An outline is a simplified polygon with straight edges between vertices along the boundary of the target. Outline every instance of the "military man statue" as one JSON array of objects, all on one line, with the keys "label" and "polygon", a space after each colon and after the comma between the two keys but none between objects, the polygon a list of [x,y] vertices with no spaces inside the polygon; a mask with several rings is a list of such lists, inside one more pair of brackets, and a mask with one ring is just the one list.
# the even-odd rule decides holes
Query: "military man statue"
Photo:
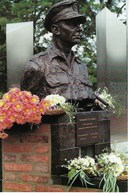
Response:
[{"label": "military man statue", "polygon": [[65,97],[67,101],[78,102],[81,107],[87,106],[87,104],[94,101],[95,97],[93,94],[92,85],[89,80],[88,75],[86,64],[83,64],[80,59],[75,56],[72,50],[72,47],[80,42],[81,36],[81,24],[85,23],[86,19],[84,15],[79,14],[78,9],[78,4],[76,0],[67,0],[55,4],[48,12],[45,18],[44,25],[46,29],[53,34],[52,42],[49,48],[45,51],[37,54],[33,56],[27,64],[21,83],[21,89],[30,91],[34,94],[38,95],[40,98],[44,98],[46,95],[53,94],[57,94],[61,95]]}]

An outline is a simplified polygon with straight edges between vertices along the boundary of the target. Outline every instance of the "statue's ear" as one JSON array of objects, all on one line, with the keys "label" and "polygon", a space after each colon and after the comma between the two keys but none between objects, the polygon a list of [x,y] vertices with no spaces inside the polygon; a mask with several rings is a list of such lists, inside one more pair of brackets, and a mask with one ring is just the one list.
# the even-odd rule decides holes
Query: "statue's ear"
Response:
[{"label": "statue's ear", "polygon": [[56,35],[59,35],[60,34],[60,30],[58,25],[56,24],[52,24],[51,29],[52,33]]}]

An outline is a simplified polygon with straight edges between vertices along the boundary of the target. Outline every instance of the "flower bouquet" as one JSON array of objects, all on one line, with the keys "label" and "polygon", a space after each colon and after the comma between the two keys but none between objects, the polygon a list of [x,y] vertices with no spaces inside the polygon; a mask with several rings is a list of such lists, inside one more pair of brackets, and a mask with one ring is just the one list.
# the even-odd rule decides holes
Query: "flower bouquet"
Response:
[{"label": "flower bouquet", "polygon": [[4,132],[5,129],[10,129],[13,125],[14,123],[21,124],[29,123],[32,124],[38,124],[41,122],[41,118],[43,114],[45,114],[46,111],[50,105],[49,101],[48,101],[44,99],[40,101],[38,96],[34,95],[33,96],[30,92],[24,91],[22,91],[18,88],[11,88],[10,91],[4,94],[2,99],[0,99],[0,138],[5,138],[9,135]]},{"label": "flower bouquet", "polygon": [[96,99],[96,103],[102,108],[100,109],[104,109],[109,108],[112,112],[114,114],[117,116],[121,116],[120,115],[122,111],[122,109],[119,102],[116,97],[113,97],[108,91],[107,87],[103,87],[105,88],[101,91],[100,87],[95,93],[96,94],[102,99],[106,101],[105,102],[109,103],[108,104],[108,106],[107,106],[101,102]]},{"label": "flower bouquet", "polygon": [[[97,156],[96,155],[97,163],[97,170],[98,176],[102,177],[101,182],[100,180],[100,185],[103,184],[103,192],[119,192],[119,188],[117,184],[117,180],[120,180],[120,178],[127,180],[127,171],[128,173],[126,161],[127,158],[124,155],[119,153],[120,152],[110,151],[112,152],[108,152],[102,153]],[[125,175],[125,177],[122,176]]]},{"label": "flower bouquet", "polygon": [[68,184],[70,184],[70,188],[77,179],[78,178],[81,182],[82,186],[88,187],[86,186],[89,185],[94,185],[91,181],[89,177],[90,176],[95,176],[96,174],[96,167],[95,160],[92,158],[88,156],[83,157],[85,158],[80,158],[82,157],[75,158],[71,160],[67,161],[67,165],[63,165],[64,168],[65,166],[68,170]]},{"label": "flower bouquet", "polygon": [[[95,185],[96,187],[103,188],[103,192],[119,192],[119,188],[117,182],[119,180],[127,180],[128,178],[128,172],[127,159],[126,155],[113,151],[105,151],[107,152],[103,152],[94,158],[92,158],[88,156],[75,158],[68,161],[67,160],[67,165],[63,165],[62,167],[64,167],[68,169],[68,183],[71,187],[76,180],[80,180],[82,186],[88,187],[88,185]],[[98,183],[97,185],[97,181],[99,181]]]},{"label": "flower bouquet", "polygon": [[57,94],[51,94],[53,95],[49,95],[45,97],[45,100],[50,102],[50,107],[48,107],[47,111],[46,109],[46,114],[49,115],[57,115],[65,113],[69,116],[69,123],[73,123],[74,121],[75,116],[76,112],[76,107],[75,107],[70,103],[66,102],[65,98],[64,97]]},{"label": "flower bouquet", "polygon": [[57,94],[51,94],[53,95],[49,95],[45,97],[45,101],[46,100],[50,102],[50,107],[47,109],[46,114],[50,115],[54,115],[57,114],[55,115],[65,113],[61,106],[61,105],[65,103],[65,101],[66,101],[64,97]]}]

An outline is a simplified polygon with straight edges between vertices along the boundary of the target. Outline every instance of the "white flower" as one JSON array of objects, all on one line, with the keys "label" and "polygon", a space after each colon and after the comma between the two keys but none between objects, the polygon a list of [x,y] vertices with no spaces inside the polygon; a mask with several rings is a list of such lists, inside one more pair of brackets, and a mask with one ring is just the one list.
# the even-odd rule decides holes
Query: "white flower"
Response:
[{"label": "white flower", "polygon": [[51,106],[56,106],[58,104],[64,104],[66,100],[65,99],[64,97],[57,94],[51,94],[53,95],[49,95],[45,97],[45,99],[50,101]]},{"label": "white flower", "polygon": [[101,169],[99,169],[99,174],[102,174],[112,172],[116,178],[118,176],[125,170],[125,167],[122,158],[121,160],[121,156],[120,154],[115,152],[110,152],[112,153],[103,153],[99,155],[98,155],[97,159],[99,167],[101,167]]},{"label": "white flower", "polygon": [[117,177],[124,171],[124,165],[123,164],[120,164],[116,165],[114,172],[114,176]]},{"label": "white flower", "polygon": [[117,156],[113,153],[112,153],[108,156],[108,160],[112,163],[122,164],[122,162],[120,158],[120,157]]},{"label": "white flower", "polygon": [[76,158],[75,158],[69,161],[68,160],[68,165],[65,167],[69,170],[70,170],[74,168],[77,170],[82,170],[89,173],[93,173],[93,175],[96,170],[95,160],[92,158],[88,156],[87,156],[83,158],[80,157]]},{"label": "white flower", "polygon": [[[112,112],[118,116],[121,114],[122,109],[118,100],[117,101],[117,97],[114,97],[109,93],[107,88],[105,86],[103,90],[102,91],[102,93],[100,87],[96,92],[97,95],[108,103],[109,107],[109,108]],[[106,108],[106,105],[105,105],[98,100],[97,99],[95,100],[103,110],[104,109]]]}]

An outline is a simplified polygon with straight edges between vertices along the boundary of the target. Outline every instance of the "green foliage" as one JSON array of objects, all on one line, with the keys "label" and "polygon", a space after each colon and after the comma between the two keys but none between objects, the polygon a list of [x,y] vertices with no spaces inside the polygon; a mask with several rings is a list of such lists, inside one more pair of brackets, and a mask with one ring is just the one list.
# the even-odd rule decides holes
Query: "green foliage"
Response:
[{"label": "green foliage", "polygon": [[82,185],[83,186],[87,188],[89,184],[90,185],[94,185],[91,181],[90,176],[92,176],[93,174],[93,176],[97,175],[96,172],[96,167],[95,160],[92,158],[88,156],[86,156],[83,158],[80,157],[72,159],[68,161],[67,160],[67,165],[63,165],[64,168],[65,166],[68,170],[68,178],[69,190],[70,188],[77,179],[79,179]]},{"label": "green foliage", "polygon": [[64,110],[64,112],[68,115],[69,119],[68,117],[69,121],[68,119],[68,124],[74,124],[75,120],[75,116],[77,111],[76,107],[77,109],[77,105],[72,105],[71,103],[67,103],[67,102],[63,104],[60,104],[60,108]]},{"label": "green foliage", "polygon": [[[100,87],[96,92],[97,95],[107,102],[109,106],[108,106],[110,111],[118,117],[120,116],[122,112],[122,108],[119,101],[117,97],[111,95],[109,92],[107,87],[104,87],[104,90],[103,88],[102,93]],[[105,109],[106,106],[101,103],[99,103],[100,107],[103,109]]]},{"label": "green foliage", "polygon": [[77,170],[75,168],[71,169],[68,173],[68,175],[69,181],[68,179],[69,189],[70,189],[73,184],[77,179],[78,177],[81,182],[82,186],[86,187],[87,189],[88,185],[94,185],[94,184],[90,182],[90,178],[88,176],[82,169],[78,170]]},{"label": "green foliage", "polygon": [[[55,3],[56,3],[62,0],[5,0],[1,0],[0,3],[0,86],[0,90],[5,91],[6,89],[6,49],[5,45],[6,41],[6,24],[9,23],[19,22],[32,21],[34,22],[34,53],[37,53],[46,49],[43,45],[43,43],[47,42],[47,39],[42,36],[46,33],[47,33],[45,29],[44,28],[43,23],[45,15],[50,7]],[[95,3],[95,0],[79,0],[80,10],[80,12],[86,15],[87,17],[87,21],[85,25],[83,27],[83,39],[80,44],[84,45],[84,48],[83,60],[86,64],[87,62],[90,78],[95,88],[96,88],[96,51],[95,34],[96,36],[95,27],[95,18],[96,14],[102,10],[105,6],[107,7],[113,12],[117,13],[118,17],[122,13],[122,9],[125,5],[125,1],[123,0],[124,3],[121,7],[119,4],[120,0],[108,0],[105,4],[105,1],[101,0],[100,1],[100,3]],[[41,40],[42,37],[42,42]]]},{"label": "green foliage", "polygon": [[117,184],[117,178],[112,174],[114,173],[110,172],[108,173],[103,175],[103,177],[100,183],[101,185],[102,181],[104,183],[103,188],[103,192],[119,192],[119,188]]},{"label": "green foliage", "polygon": [[72,185],[73,185],[75,181],[80,181],[82,185],[83,186],[87,188],[89,184],[90,185],[94,185],[93,180],[94,176],[99,177],[100,179],[99,188],[103,188],[103,192],[119,192],[119,189],[117,181],[120,177],[121,179],[124,174],[126,180],[128,177],[128,156],[124,154],[114,150],[108,149],[110,148],[105,148],[100,154],[95,156],[95,158],[92,158],[88,156],[75,158],[67,161],[67,165],[63,165],[64,168],[65,166],[68,170],[68,178],[69,190]]}]

